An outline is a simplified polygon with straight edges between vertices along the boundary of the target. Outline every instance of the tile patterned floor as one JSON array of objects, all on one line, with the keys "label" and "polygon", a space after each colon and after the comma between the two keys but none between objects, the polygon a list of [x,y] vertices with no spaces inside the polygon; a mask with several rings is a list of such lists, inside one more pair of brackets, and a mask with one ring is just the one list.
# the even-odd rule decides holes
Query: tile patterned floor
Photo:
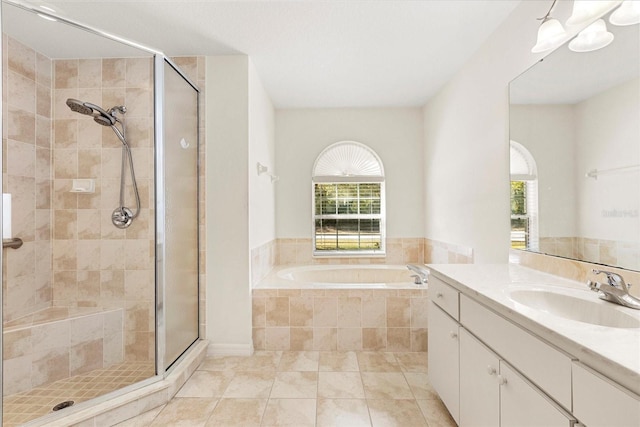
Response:
[{"label": "tile patterned floor", "polygon": [[354,427],[359,426],[388,427],[394,426],[411,427],[455,427],[454,422],[429,384],[426,353],[336,352],[297,352],[260,351],[249,357],[208,357],[174,398],[166,405],[120,424],[119,427],[173,426],[275,426],[317,427],[332,426]]},{"label": "tile patterned floor", "polygon": [[76,404],[116,390],[150,377],[154,375],[154,364],[150,362],[127,362],[107,368],[95,370],[84,374],[61,380],[35,388],[27,392],[4,397],[3,402],[3,427],[10,427],[17,426],[45,415],[52,412],[53,406],[64,401],[73,400]]}]

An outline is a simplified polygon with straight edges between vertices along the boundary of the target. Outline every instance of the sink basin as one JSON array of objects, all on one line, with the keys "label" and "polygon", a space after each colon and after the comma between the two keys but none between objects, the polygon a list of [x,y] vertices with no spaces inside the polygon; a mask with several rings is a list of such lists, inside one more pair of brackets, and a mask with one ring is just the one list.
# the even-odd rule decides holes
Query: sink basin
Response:
[{"label": "sink basin", "polygon": [[617,309],[615,305],[597,300],[597,296],[593,294],[594,301],[590,301],[582,298],[545,290],[515,290],[510,292],[510,298],[514,301],[534,309],[571,320],[597,325],[616,328],[640,328],[640,319],[636,318]]}]

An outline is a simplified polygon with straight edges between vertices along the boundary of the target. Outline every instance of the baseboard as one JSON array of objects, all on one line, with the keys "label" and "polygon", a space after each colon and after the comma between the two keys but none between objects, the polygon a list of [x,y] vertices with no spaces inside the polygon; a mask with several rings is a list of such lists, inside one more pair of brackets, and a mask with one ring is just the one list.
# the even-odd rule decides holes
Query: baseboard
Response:
[{"label": "baseboard", "polygon": [[238,356],[248,356],[252,355],[254,350],[252,343],[244,344],[231,344],[209,343],[207,350],[207,356],[224,356],[226,355],[231,356],[233,355]]}]

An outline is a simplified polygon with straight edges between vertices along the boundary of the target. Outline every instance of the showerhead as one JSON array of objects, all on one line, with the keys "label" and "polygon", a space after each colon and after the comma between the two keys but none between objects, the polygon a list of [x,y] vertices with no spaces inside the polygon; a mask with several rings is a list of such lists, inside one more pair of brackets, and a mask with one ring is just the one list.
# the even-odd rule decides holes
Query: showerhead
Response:
[{"label": "showerhead", "polygon": [[66,102],[67,106],[73,111],[81,114],[88,115],[92,115],[94,110],[86,105],[85,103],[76,99],[70,98],[68,98]]},{"label": "showerhead", "polygon": [[92,115],[97,123],[106,126],[111,126],[115,124],[117,120],[115,116],[106,111],[100,107],[94,104],[87,102],[83,102],[72,98],[68,98],[66,103],[72,111],[77,112],[81,114],[88,115]]},{"label": "showerhead", "polygon": [[107,127],[115,125],[116,119],[110,116],[106,116],[101,114],[98,114],[93,117],[95,122],[103,126],[107,126]]}]

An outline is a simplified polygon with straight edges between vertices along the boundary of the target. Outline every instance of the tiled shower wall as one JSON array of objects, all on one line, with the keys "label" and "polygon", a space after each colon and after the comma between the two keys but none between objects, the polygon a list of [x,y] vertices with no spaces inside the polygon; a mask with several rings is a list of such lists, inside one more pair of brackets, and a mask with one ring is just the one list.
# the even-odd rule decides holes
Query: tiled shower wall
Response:
[{"label": "tiled shower wall", "polygon": [[[124,351],[126,360],[152,360],[154,356],[154,313],[153,126],[152,58],[112,58],[106,59],[53,60],[53,258],[53,304],[63,306],[93,306],[125,309],[125,336]],[[141,202],[140,214],[128,229],[119,229],[111,224],[111,215],[119,202],[120,176],[122,145],[111,128],[98,125],[91,117],[72,112],[65,103],[68,97],[108,107],[126,105],[126,136],[131,148]],[[70,193],[73,178],[95,179],[95,193]],[[135,209],[131,180],[127,173],[127,191],[124,204]]]},{"label": "tiled shower wall", "polygon": [[[18,250],[5,249],[3,263],[4,322],[51,306],[120,308],[124,310],[124,352],[126,360],[154,360],[154,296],[153,123],[152,58],[131,58],[52,60],[3,34],[3,115],[6,125],[3,129],[4,191],[13,194],[13,235],[23,239],[25,245]],[[120,176],[121,144],[110,128],[100,126],[89,117],[71,112],[65,104],[66,98],[76,98],[109,108],[115,105],[126,105],[127,138],[132,148],[136,175],[143,209],[131,227],[125,230],[116,229],[110,222],[111,213],[118,203]],[[194,83],[204,90],[205,57],[183,57],[174,60]],[[204,106],[201,102],[200,143],[201,250],[200,259],[204,261],[204,154]],[[69,192],[73,178],[95,178],[96,192],[89,195]],[[204,289],[202,285],[200,335],[205,336]],[[128,207],[135,206],[130,187],[126,198]],[[200,268],[201,284],[206,272]]]},{"label": "tiled shower wall", "polygon": [[2,38],[3,48],[3,111],[4,123],[2,139],[3,155],[3,192],[12,194],[12,224],[13,236],[21,238],[25,244],[17,250],[5,249],[3,257],[3,270],[4,322],[50,306],[52,298],[51,263],[51,133],[52,61],[4,34]]}]

